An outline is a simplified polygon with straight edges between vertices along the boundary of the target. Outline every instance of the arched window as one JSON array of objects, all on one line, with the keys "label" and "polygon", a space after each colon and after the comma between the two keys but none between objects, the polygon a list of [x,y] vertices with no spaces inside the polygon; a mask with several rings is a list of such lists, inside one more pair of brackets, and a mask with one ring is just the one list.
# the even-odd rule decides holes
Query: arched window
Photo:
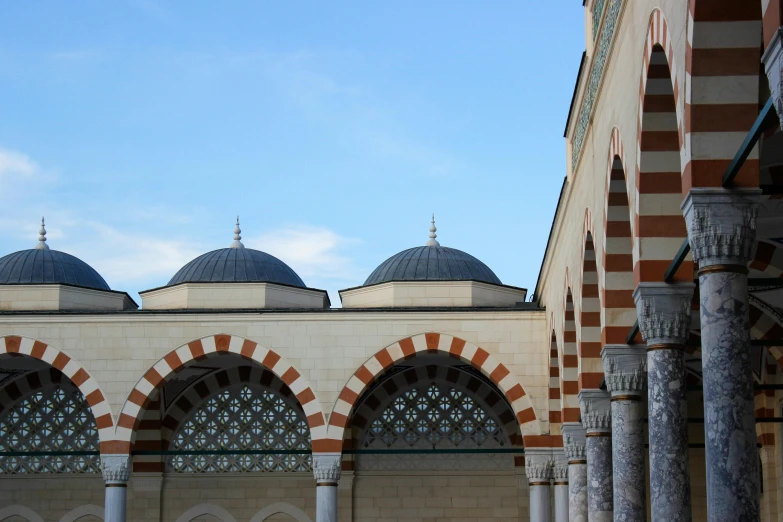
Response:
[{"label": "arched window", "polygon": [[311,458],[309,454],[252,454],[230,453],[245,450],[310,450],[310,432],[303,411],[272,390],[243,385],[227,389],[213,396],[196,409],[184,422],[173,438],[170,445],[170,450],[189,451],[225,450],[227,454],[194,454],[174,455],[169,458],[168,465],[171,471],[182,473],[221,472],[255,472],[266,471],[287,472],[311,470]]},{"label": "arched window", "polygon": [[499,447],[505,446],[508,442],[497,421],[474,399],[465,392],[440,384],[433,384],[411,389],[396,397],[371,424],[364,437],[362,448],[405,448],[428,449]]},{"label": "arched window", "polygon": [[[73,386],[59,386],[34,392],[15,403],[0,419],[0,450],[5,452],[98,451],[99,443],[97,427],[89,406],[80,391]],[[0,458],[0,473],[7,474],[59,473],[98,473],[100,469],[99,457],[95,455],[35,455],[31,456],[13,456]]]}]

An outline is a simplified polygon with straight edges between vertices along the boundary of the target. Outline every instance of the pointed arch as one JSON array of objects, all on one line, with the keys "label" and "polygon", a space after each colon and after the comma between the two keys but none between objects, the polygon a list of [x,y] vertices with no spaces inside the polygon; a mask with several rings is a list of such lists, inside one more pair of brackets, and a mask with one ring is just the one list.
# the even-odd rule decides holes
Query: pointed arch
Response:
[{"label": "pointed arch", "polygon": [[273,515],[280,513],[288,515],[298,522],[312,522],[310,518],[300,509],[297,507],[285,502],[279,502],[270,505],[264,508],[251,518],[250,522],[263,522],[268,518]]},{"label": "pointed arch", "polygon": [[210,503],[204,503],[194,506],[186,511],[176,519],[176,522],[190,522],[195,518],[204,515],[210,515],[215,517],[224,522],[237,522],[236,520],[228,511],[221,507]]},{"label": "pointed arch", "polygon": [[419,353],[440,353],[463,360],[481,372],[495,384],[511,406],[519,423],[521,432],[526,435],[542,435],[542,430],[531,401],[518,379],[508,368],[485,350],[471,342],[446,334],[429,332],[402,339],[384,348],[365,362],[346,383],[339,395],[329,419],[327,439],[318,451],[314,447],[314,452],[331,452],[338,453],[342,451],[344,435],[357,401],[367,388],[374,382],[389,368],[397,362],[414,356]]},{"label": "pointed arch", "polygon": [[590,209],[586,209],[583,236],[582,265],[580,297],[578,342],[579,350],[579,389],[590,388],[598,388],[603,377],[603,364],[601,358],[601,306],[599,292],[599,284],[595,247],[593,240],[593,234],[594,226]]},{"label": "pointed arch", "polygon": [[44,522],[44,519],[33,510],[23,505],[12,505],[0,509],[0,521],[2,521],[13,516],[19,516],[24,518],[30,522]]},{"label": "pointed arch", "polygon": [[10,336],[0,337],[0,354],[26,355],[42,361],[57,369],[71,381],[80,391],[89,405],[96,422],[102,451],[109,444],[114,432],[114,421],[108,401],[99,384],[79,362],[58,349],[36,339],[12,335]]},{"label": "pointed arch", "polygon": [[[634,206],[634,282],[662,281],[666,270],[687,236],[685,221],[680,208],[682,187],[682,164],[685,160],[683,110],[680,93],[684,83],[676,74],[677,68],[669,28],[663,15],[657,7],[651,14],[644,49],[644,59],[641,77],[637,143],[636,186],[636,200]],[[690,255],[675,275],[675,281],[693,281],[693,264]]]},{"label": "pointed arch", "polygon": [[226,334],[217,334],[193,340],[170,352],[155,363],[139,380],[130,393],[124,404],[118,419],[115,437],[110,453],[126,454],[130,452],[140,422],[154,392],[161,383],[180,370],[190,361],[199,360],[217,353],[232,353],[254,361],[270,371],[284,382],[295,395],[305,413],[310,428],[313,451],[318,451],[326,435],[325,419],[319,402],[307,379],[285,359],[277,353],[243,337]]},{"label": "pointed arch", "polygon": [[104,520],[104,508],[92,504],[81,506],[70,511],[61,518],[59,522],[76,522],[81,518],[87,516],[93,516]]},{"label": "pointed arch", "polygon": [[601,308],[601,346],[608,344],[624,344],[628,333],[636,319],[636,310],[632,295],[635,288],[633,270],[633,234],[625,162],[625,149],[619,129],[615,126],[612,131],[608,156],[605,195],[603,249],[601,264],[601,300],[603,304]]},{"label": "pointed arch", "polygon": [[568,269],[566,269],[566,276],[563,308],[564,312],[563,329],[563,345],[561,389],[562,393],[562,422],[578,422],[580,414],[578,395],[579,362],[576,327],[573,297]]},{"label": "pointed arch", "polygon": [[[739,1],[731,0],[689,0],[685,71],[690,80],[685,93],[685,148],[688,152],[687,162],[683,165],[682,192],[683,198],[692,187],[721,187],[723,175],[759,114],[760,61],[762,52],[762,3],[758,0]],[[757,146],[744,163],[733,183],[736,186],[759,187],[759,155]]]},{"label": "pointed arch", "polygon": [[559,353],[557,339],[555,330],[551,330],[550,351],[549,378],[548,402],[549,414],[550,434],[559,434],[562,422],[562,404]]}]

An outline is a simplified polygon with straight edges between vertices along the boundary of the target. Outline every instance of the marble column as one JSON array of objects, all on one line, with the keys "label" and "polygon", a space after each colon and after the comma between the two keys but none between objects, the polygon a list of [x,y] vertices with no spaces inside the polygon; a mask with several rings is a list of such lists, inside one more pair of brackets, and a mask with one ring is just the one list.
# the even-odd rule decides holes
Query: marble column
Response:
[{"label": "marble column", "polygon": [[338,485],[341,474],[341,454],[314,454],[312,458],[313,462],[313,468],[316,481],[316,522],[337,522],[337,507]]},{"label": "marble column", "polygon": [[613,496],[611,418],[610,398],[609,393],[598,389],[584,389],[579,392],[580,409],[582,424],[585,429],[586,437],[588,516],[589,522],[613,522]]},{"label": "marble column", "polygon": [[691,521],[691,508],[687,423],[686,380],[684,346],[689,336],[691,321],[691,303],[695,286],[693,283],[640,283],[634,292],[640,331],[647,345],[648,411],[651,510],[652,521],[664,520],[674,522]]},{"label": "marble column", "polygon": [[525,448],[525,473],[528,479],[530,503],[530,522],[551,522],[551,482],[553,471],[552,449]]},{"label": "marble column", "polygon": [[568,459],[563,448],[556,448],[553,453],[554,458],[553,477],[554,499],[554,522],[569,522],[569,502]]},{"label": "marble column", "polygon": [[131,461],[130,455],[105,455],[101,457],[102,473],[105,484],[105,499],[104,518],[105,522],[126,522],[126,501],[127,483],[130,477]]},{"label": "marble column", "polygon": [[587,522],[587,467],[585,439],[585,431],[580,423],[574,422],[567,422],[562,424],[561,431],[563,433],[564,449],[568,465],[568,481],[569,507],[568,512],[569,522]]},{"label": "marble column", "polygon": [[781,125],[781,129],[783,129],[783,27],[780,27],[765,51],[762,57],[762,59],[768,79],[770,90]]},{"label": "marble column", "polygon": [[756,220],[760,189],[692,188],[683,205],[693,257],[699,268],[699,285],[705,429],[705,452],[707,472],[708,521],[758,521],[760,498],[758,459],[756,444],[753,379],[750,348],[747,264],[751,259],[756,233]]},{"label": "marble column", "polygon": [[646,392],[646,354],[644,349],[627,345],[605,345],[602,354],[606,386],[611,395],[612,461],[613,471],[613,498],[614,520],[618,522],[644,522],[646,518],[646,498],[645,441],[644,418],[646,413],[643,396]]}]

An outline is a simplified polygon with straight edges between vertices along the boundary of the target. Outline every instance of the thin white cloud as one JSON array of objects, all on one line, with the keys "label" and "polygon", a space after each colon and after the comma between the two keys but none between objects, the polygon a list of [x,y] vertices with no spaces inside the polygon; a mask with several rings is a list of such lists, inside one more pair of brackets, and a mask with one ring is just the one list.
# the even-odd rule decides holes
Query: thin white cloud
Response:
[{"label": "thin white cloud", "polygon": [[8,149],[0,148],[0,177],[11,176],[20,176],[29,177],[39,171],[38,165],[28,156],[20,152]]}]

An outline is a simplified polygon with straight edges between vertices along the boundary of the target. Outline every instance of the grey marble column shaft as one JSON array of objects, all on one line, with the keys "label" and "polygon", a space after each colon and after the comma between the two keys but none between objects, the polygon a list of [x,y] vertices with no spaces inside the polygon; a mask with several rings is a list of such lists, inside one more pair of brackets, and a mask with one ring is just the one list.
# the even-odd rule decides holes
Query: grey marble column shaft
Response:
[{"label": "grey marble column shaft", "polygon": [[750,259],[755,239],[756,215],[760,191],[756,189],[735,189],[693,188],[683,204],[693,256],[699,267],[700,313],[705,419],[705,453],[707,464],[708,521],[714,522],[729,520],[742,522],[759,520],[760,514],[758,455],[756,444],[753,379],[750,357],[750,346],[747,263]]},{"label": "grey marble column shaft", "polygon": [[583,389],[579,395],[582,424],[586,432],[587,482],[588,521],[593,522],[613,522],[613,484],[612,461],[611,419],[610,398],[608,392],[595,389],[587,390]]},{"label": "grey marble column shaft", "polygon": [[691,522],[691,501],[687,425],[686,381],[684,350],[684,345],[689,336],[691,320],[691,302],[695,285],[688,283],[669,284],[665,283],[640,283],[634,293],[639,319],[640,332],[647,343],[648,409],[651,511],[652,521]]},{"label": "grey marble column shaft", "polygon": [[102,472],[105,483],[105,497],[104,518],[105,522],[126,522],[127,481],[130,479],[131,459],[130,455],[106,455],[101,457]]},{"label": "grey marble column shaft", "polygon": [[337,522],[337,511],[338,485],[341,474],[341,454],[318,454],[313,456],[313,469],[316,481],[316,522]]},{"label": "grey marble column shaft", "polygon": [[644,522],[646,518],[646,486],[644,417],[646,413],[643,396],[646,392],[646,353],[642,348],[625,345],[605,345],[602,351],[606,386],[611,395],[612,456],[613,474],[613,498],[614,520],[618,522]]},{"label": "grey marble column shaft", "polygon": [[587,522],[587,468],[585,438],[585,431],[580,423],[572,422],[567,422],[562,425],[561,430],[563,434],[564,450],[568,465],[568,491],[569,495],[568,518],[569,522]]}]

